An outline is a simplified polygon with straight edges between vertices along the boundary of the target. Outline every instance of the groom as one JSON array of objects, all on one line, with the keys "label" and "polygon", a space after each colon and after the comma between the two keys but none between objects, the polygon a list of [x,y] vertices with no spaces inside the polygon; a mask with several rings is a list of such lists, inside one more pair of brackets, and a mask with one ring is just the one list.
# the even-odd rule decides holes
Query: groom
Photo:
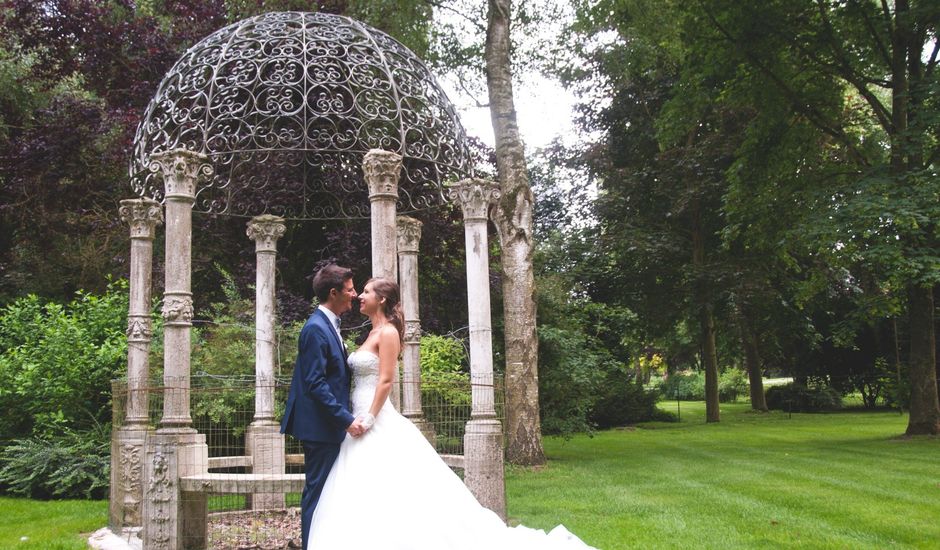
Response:
[{"label": "groom", "polygon": [[361,424],[351,415],[349,399],[351,377],[339,328],[339,316],[350,309],[352,301],[357,295],[353,285],[351,270],[332,264],[324,267],[314,276],[313,289],[320,305],[309,318],[300,333],[297,358],[280,432],[290,434],[302,442],[304,450],[305,486],[301,501],[301,522],[303,546],[306,550],[312,516],[331,468],[338,454],[346,432],[357,438],[364,430]]}]

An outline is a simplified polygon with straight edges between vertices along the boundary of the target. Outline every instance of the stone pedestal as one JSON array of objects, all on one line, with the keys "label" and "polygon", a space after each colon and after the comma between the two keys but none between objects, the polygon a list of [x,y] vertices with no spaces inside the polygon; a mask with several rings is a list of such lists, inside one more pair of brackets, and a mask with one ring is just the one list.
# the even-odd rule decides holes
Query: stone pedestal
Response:
[{"label": "stone pedestal", "polygon": [[114,429],[112,434],[111,445],[111,458],[109,516],[108,525],[114,533],[121,533],[130,530],[139,530],[141,525],[141,512],[143,496],[142,483],[147,440],[152,431],[144,427],[134,426],[127,426]]},{"label": "stone pedestal", "polygon": [[465,462],[464,481],[481,505],[495,512],[505,521],[506,513],[502,425],[497,419],[472,419],[466,424],[464,440],[464,454]]},{"label": "stone pedestal", "polygon": [[[374,148],[364,155],[363,164],[364,176],[369,189],[372,255],[372,275],[398,282],[397,261],[397,238],[396,217],[398,193],[398,185],[402,164],[402,157],[395,153]],[[401,392],[399,375],[397,369],[390,397],[396,409],[401,410]]]},{"label": "stone pedestal", "polygon": [[142,531],[143,547],[150,550],[205,549],[207,541],[207,495],[203,493],[181,493],[179,479],[183,477],[208,472],[208,453],[204,434],[194,433],[162,433],[158,430],[148,438],[144,469],[145,486],[142,513],[143,526]]},{"label": "stone pedestal", "polygon": [[[286,470],[285,439],[284,435],[280,433],[280,425],[272,421],[254,421],[248,428],[246,435],[246,454],[252,457],[253,463],[252,474],[284,474]],[[285,495],[281,493],[255,493],[249,496],[249,502],[252,510],[281,509],[285,507]]]},{"label": "stone pedestal", "polygon": [[450,196],[460,204],[464,215],[470,344],[471,394],[471,420],[467,423],[464,442],[465,456],[465,483],[482,504],[506,519],[502,432],[501,423],[496,419],[493,368],[487,221],[490,208],[499,199],[500,193],[496,183],[479,179],[466,179],[448,188]]}]

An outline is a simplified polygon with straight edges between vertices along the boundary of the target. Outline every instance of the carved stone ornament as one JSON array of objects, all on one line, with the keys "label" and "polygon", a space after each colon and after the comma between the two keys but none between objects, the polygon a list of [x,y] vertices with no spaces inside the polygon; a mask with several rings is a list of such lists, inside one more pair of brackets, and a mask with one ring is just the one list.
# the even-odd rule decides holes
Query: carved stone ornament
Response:
[{"label": "carved stone ornament", "polygon": [[123,444],[120,451],[120,481],[123,492],[123,519],[125,524],[138,525],[140,524],[141,471],[140,447],[136,445]]},{"label": "carved stone ornament", "polygon": [[153,469],[147,492],[147,496],[153,504],[150,519],[155,528],[150,541],[153,548],[162,549],[167,549],[170,539],[169,525],[170,515],[169,504],[173,498],[173,482],[169,476],[169,464],[167,456],[162,452],[156,452],[153,458]]},{"label": "carved stone ornament", "polygon": [[120,201],[119,214],[122,221],[130,224],[130,238],[153,239],[155,226],[164,222],[162,206],[157,201],[147,198],[142,199],[128,199]]},{"label": "carved stone ornament", "polygon": [[420,321],[406,321],[404,329],[404,336],[403,340],[406,342],[410,342],[417,343],[420,341],[421,333]]},{"label": "carved stone ornament", "polygon": [[164,180],[166,198],[176,197],[194,199],[198,177],[210,177],[215,172],[206,155],[183,148],[178,148],[172,150],[151,154],[149,168],[152,173],[162,173]]},{"label": "carved stone ornament", "polygon": [[462,208],[465,221],[476,220],[487,220],[490,207],[498,201],[501,196],[501,192],[497,183],[492,181],[476,178],[462,180],[447,187],[449,199],[456,201]]},{"label": "carved stone ornament", "polygon": [[193,317],[193,302],[191,296],[165,296],[162,311],[162,315],[166,323],[190,323]]},{"label": "carved stone ornament", "polygon": [[369,188],[369,200],[398,200],[398,183],[402,165],[402,156],[393,152],[377,149],[371,149],[363,158],[363,172]]},{"label": "carved stone ornament", "polygon": [[419,249],[419,245],[421,234],[422,222],[416,219],[405,216],[398,216],[397,221],[398,253],[417,253]]},{"label": "carved stone ornament", "polygon": [[149,341],[152,337],[151,325],[149,316],[142,316],[135,318],[129,317],[126,333],[128,340],[144,340]]},{"label": "carved stone ornament", "polygon": [[286,232],[285,219],[280,217],[266,214],[254,217],[247,225],[247,236],[256,242],[256,252],[275,252],[277,240],[281,238]]}]

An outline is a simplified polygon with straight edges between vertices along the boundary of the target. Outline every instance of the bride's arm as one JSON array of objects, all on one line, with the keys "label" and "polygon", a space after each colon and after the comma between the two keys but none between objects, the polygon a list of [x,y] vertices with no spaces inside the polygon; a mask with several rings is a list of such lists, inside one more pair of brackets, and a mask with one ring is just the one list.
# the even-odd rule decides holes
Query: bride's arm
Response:
[{"label": "bride's arm", "polygon": [[393,325],[388,325],[380,331],[378,348],[379,366],[378,381],[373,402],[369,411],[373,418],[378,415],[391,390],[394,379],[394,374],[398,367],[398,358],[400,350],[400,342],[397,329]]}]

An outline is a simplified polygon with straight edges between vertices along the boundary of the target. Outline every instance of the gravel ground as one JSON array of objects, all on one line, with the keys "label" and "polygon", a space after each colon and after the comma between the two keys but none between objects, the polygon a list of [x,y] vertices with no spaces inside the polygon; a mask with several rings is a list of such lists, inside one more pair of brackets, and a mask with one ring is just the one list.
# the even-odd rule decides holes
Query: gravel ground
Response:
[{"label": "gravel ground", "polygon": [[208,528],[209,548],[216,550],[276,550],[300,548],[301,543],[299,507],[285,510],[258,512],[236,512],[210,515]]}]

